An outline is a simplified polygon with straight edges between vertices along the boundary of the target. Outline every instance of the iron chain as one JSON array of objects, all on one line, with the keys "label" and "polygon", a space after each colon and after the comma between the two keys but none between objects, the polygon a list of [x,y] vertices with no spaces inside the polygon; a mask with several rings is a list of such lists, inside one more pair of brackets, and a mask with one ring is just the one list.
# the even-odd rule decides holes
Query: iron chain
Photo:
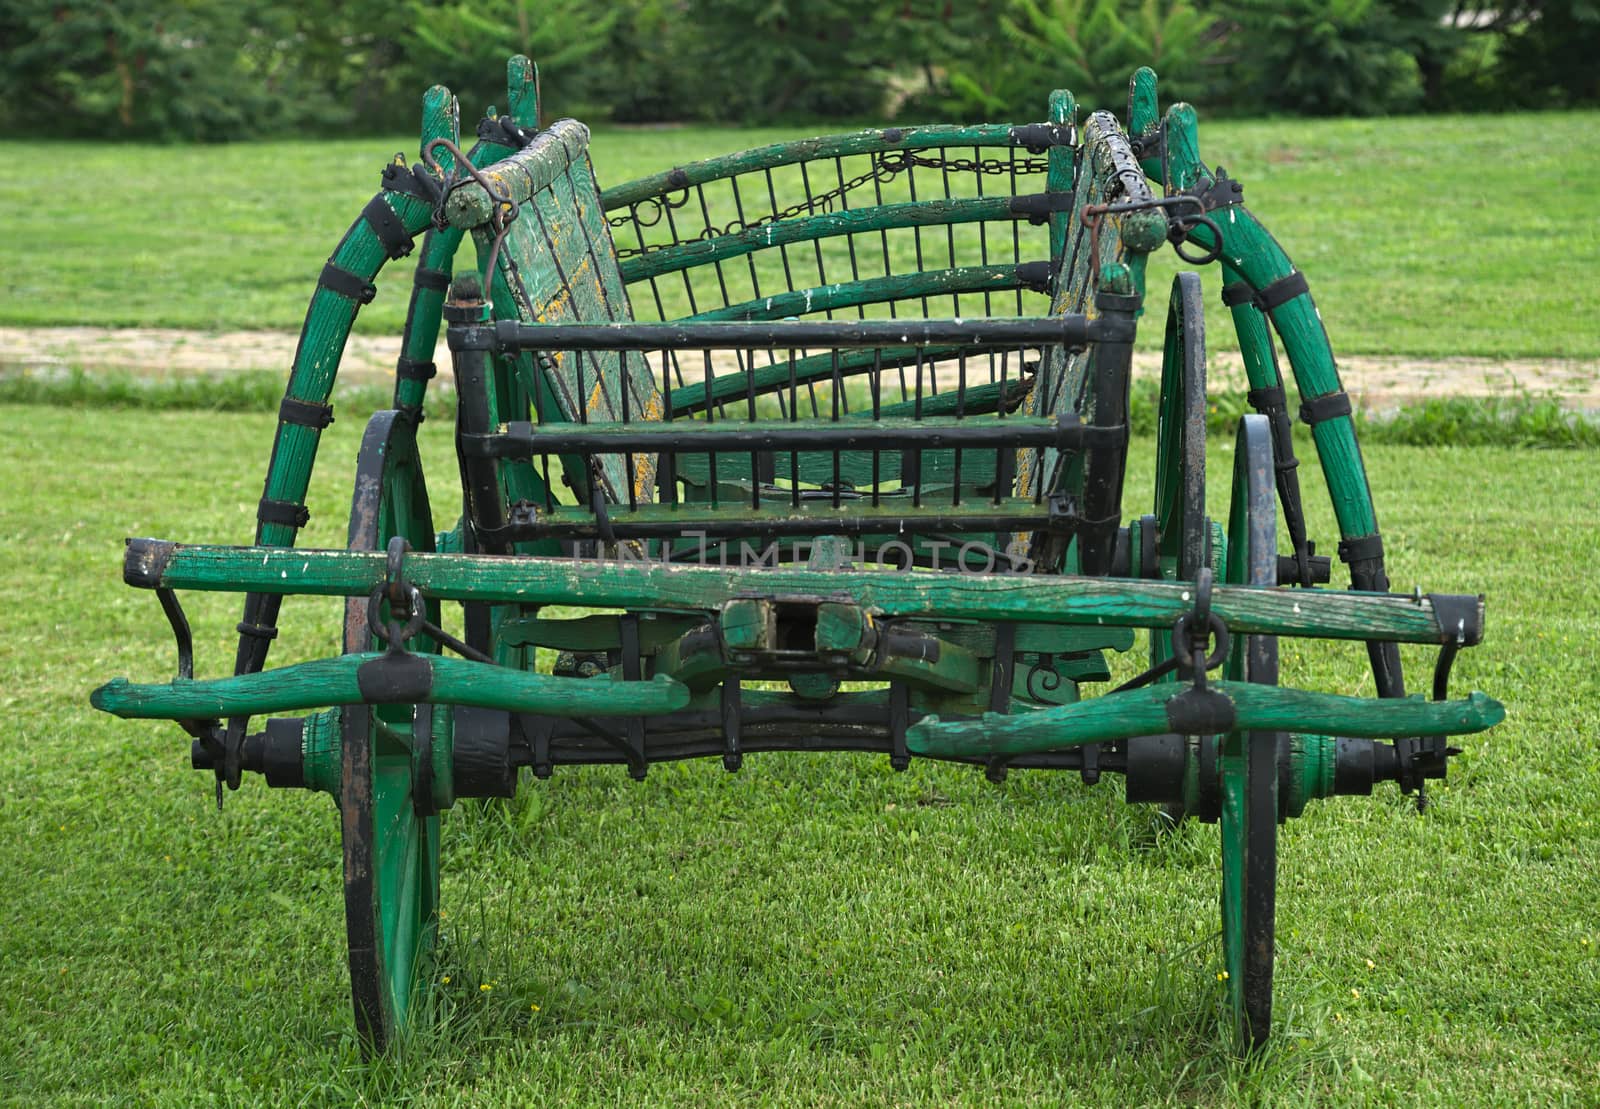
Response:
[{"label": "iron chain", "polygon": [[[873,154],[872,168],[826,191],[814,194],[795,204],[753,220],[735,219],[723,226],[706,226],[692,239],[708,240],[738,233],[800,216],[833,211],[835,203],[869,182],[885,183],[914,167],[920,167],[984,175],[1026,174],[1046,172],[1048,159],[1031,158],[1018,161],[996,158],[981,159],[929,156],[910,151]],[[657,225],[666,209],[682,208],[687,202],[689,193],[686,187],[675,200],[667,194],[631,204],[628,213],[608,218],[610,226],[621,227],[632,223],[641,228]],[[681,239],[676,242],[617,249],[618,258],[642,255],[692,240]],[[647,218],[641,218],[640,205],[649,205]]]}]

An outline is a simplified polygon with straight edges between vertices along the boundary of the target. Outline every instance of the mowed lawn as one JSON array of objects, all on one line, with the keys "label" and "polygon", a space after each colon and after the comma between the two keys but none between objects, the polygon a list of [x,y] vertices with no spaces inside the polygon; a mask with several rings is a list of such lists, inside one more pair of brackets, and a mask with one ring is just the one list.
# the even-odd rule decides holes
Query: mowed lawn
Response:
[{"label": "mowed lawn", "polygon": [[[1488,641],[1459,660],[1452,690],[1483,689],[1508,703],[1506,723],[1466,747],[1426,817],[1388,785],[1374,796],[1318,803],[1282,836],[1276,1044],[1262,1060],[1235,1061],[1220,1016],[1217,829],[1195,823],[1157,837],[1149,810],[1124,805],[1116,779],[1089,790],[1072,777],[1018,772],[997,788],[972,769],[918,762],[898,776],[876,757],[760,755],[730,776],[715,762],[658,766],[641,785],[620,769],[563,770],[508,803],[459,805],[444,825],[445,1026],[403,1057],[366,1067],[357,1054],[347,996],[337,823],[327,798],[273,792],[251,779],[219,816],[177,726],[118,722],[88,708],[88,690],[114,674],[155,681],[173,673],[174,652],[155,597],[120,584],[123,535],[246,542],[273,417],[0,407],[0,560],[10,580],[0,641],[0,883],[10,892],[0,940],[0,1100],[380,1102],[530,1104],[994,1104],[1593,1103],[1600,1098],[1600,881],[1595,864],[1600,798],[1593,566],[1600,562],[1600,495],[1591,452],[1367,448],[1396,588],[1488,593]],[[342,538],[360,419],[341,411],[314,479],[307,544],[336,545]],[[1342,693],[1368,689],[1359,647],[1285,643],[1286,680]],[[337,649],[337,604],[290,600],[274,662],[317,657]],[[206,676],[231,667],[235,597],[186,596]],[[456,503],[448,423],[423,427],[437,511]],[[1135,444],[1128,509],[1146,512],[1153,444]],[[1315,535],[1332,547],[1327,498],[1307,466]],[[1212,508],[1224,511],[1229,454],[1216,444]],[[1414,686],[1424,688],[1430,657],[1407,653]]]},{"label": "mowed lawn", "polygon": [[[1594,112],[1331,121],[1204,122],[1201,128],[1202,156],[1246,183],[1246,200],[1308,276],[1337,352],[1438,357],[1600,358],[1600,330],[1589,324],[1599,303],[1592,277],[1600,263],[1600,150],[1592,140],[1600,114]],[[416,138],[391,138],[177,147],[51,142],[0,142],[0,195],[11,262],[0,276],[0,324],[297,329],[321,265],[379,183],[379,170],[398,151],[416,161]],[[602,187],[690,160],[799,136],[800,130],[598,128],[591,149]],[[398,334],[404,317],[410,261],[396,265],[358,321],[358,334]],[[1164,299],[1175,259],[1164,251],[1153,263],[1148,288]],[[1142,345],[1159,345],[1159,329],[1145,328]]]}]

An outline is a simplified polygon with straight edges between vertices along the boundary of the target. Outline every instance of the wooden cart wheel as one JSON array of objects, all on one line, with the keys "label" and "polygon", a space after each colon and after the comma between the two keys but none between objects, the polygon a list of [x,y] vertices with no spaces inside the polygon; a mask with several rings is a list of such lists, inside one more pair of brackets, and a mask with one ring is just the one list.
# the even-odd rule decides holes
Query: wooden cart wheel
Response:
[{"label": "wooden cart wheel", "polygon": [[[1206,515],[1206,453],[1207,397],[1204,309],[1200,276],[1186,271],[1175,276],[1169,299],[1158,410],[1155,510],[1141,525],[1154,528],[1153,536],[1142,535],[1141,576],[1192,582],[1211,559],[1211,522]],[[1215,766],[1216,736],[1187,737],[1190,762],[1198,767]],[[1215,819],[1216,793],[1201,779],[1190,797],[1201,819]],[[1171,656],[1170,636],[1151,635],[1148,662],[1154,668]],[[1161,804],[1161,812],[1174,826],[1191,813],[1182,800]]]},{"label": "wooden cart wheel", "polygon": [[[1187,272],[1176,275],[1169,300],[1158,413],[1155,497],[1155,548],[1161,576],[1192,582],[1207,559],[1208,523],[1205,514],[1206,410],[1206,349],[1201,281],[1197,274]],[[1157,577],[1153,568],[1144,568],[1146,577]]]},{"label": "wooden cart wheel", "polygon": [[[1247,1051],[1266,1043],[1271,1022],[1278,808],[1278,750],[1285,737],[1273,732],[1233,732],[1222,738],[1218,760],[1221,798],[1222,876],[1221,912],[1228,993],[1238,1043]],[[1231,583],[1275,588],[1277,512],[1270,427],[1266,416],[1245,415],[1238,434],[1228,532],[1226,580]],[[1279,677],[1276,636],[1246,635],[1235,637],[1226,667],[1227,678],[1276,685]]]},{"label": "wooden cart wheel", "polygon": [[[420,815],[414,800],[411,741],[414,705],[350,705],[343,708],[341,813],[348,948],[353,1003],[358,1031],[368,1052],[382,1051],[411,1024],[426,995],[437,928],[439,876],[439,821],[437,815]],[[369,420],[358,458],[348,543],[350,550],[384,550],[392,537],[404,536],[417,551],[434,549],[433,522],[415,442],[415,425],[395,411],[382,411]],[[360,596],[346,603],[344,652],[363,652],[381,648],[368,623],[368,599]],[[437,653],[438,646],[423,634],[405,641],[410,651]],[[437,601],[427,603],[427,619],[438,623]]]}]

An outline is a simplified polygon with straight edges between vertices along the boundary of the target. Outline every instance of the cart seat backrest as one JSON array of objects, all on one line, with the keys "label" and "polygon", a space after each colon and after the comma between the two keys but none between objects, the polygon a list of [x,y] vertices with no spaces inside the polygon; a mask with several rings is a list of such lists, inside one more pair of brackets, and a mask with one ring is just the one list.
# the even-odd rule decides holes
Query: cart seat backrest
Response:
[{"label": "cart seat backrest", "polygon": [[[519,206],[518,216],[508,225],[499,253],[492,293],[495,317],[530,323],[595,322],[631,322],[633,318],[588,152],[589,129],[575,120],[563,119],[540,132],[524,149],[483,171],[484,176]],[[536,356],[550,410],[540,414],[546,420],[577,422],[657,420],[661,417],[662,399],[645,357],[638,352],[548,352]],[[483,255],[495,237],[494,227],[485,221],[491,208],[481,186],[472,183],[453,191],[447,211],[452,223],[469,225]],[[604,479],[614,495],[623,491],[622,459],[611,456],[603,463]],[[634,475],[635,491],[648,499],[654,468],[642,457]]]}]

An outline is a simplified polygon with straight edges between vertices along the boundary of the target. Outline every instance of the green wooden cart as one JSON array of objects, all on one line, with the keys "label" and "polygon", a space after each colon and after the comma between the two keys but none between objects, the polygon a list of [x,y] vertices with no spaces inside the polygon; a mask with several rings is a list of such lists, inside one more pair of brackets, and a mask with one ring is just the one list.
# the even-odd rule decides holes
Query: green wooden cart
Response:
[{"label": "green wooden cart", "polygon": [[[341,816],[352,999],[363,1042],[380,1050],[426,1015],[438,916],[440,814],[461,797],[510,797],[521,779],[576,764],[619,764],[641,779],[653,761],[707,756],[736,771],[748,751],[846,750],[971,763],[999,783],[1011,769],[1123,775],[1128,799],[1220,825],[1222,932],[1229,998],[1241,1046],[1262,1045],[1270,1028],[1277,825],[1318,797],[1367,793],[1386,780],[1414,793],[1446,771],[1448,737],[1492,727],[1504,711],[1483,694],[1447,698],[1452,659],[1483,632],[1481,597],[1392,593],[1355,427],[1307,282],[1244,204],[1241,184],[1200,161],[1194,110],[1181,103],[1158,115],[1154,73],[1134,75],[1127,126],[1056,91],[1043,122],[871,129],[763,147],[600,189],[580,122],[539,123],[532,64],[512,59],[507,114],[490,113],[463,154],[454,99],[441,87],[425,95],[421,163],[394,162],[321,273],[286,390],[251,547],[129,540],[124,578],[157,594],[179,641],[179,677],[161,685],[112,680],[92,700],[117,716],[174,719],[192,736],[192,762],[231,790],[245,771],[333,796]],[[1236,430],[1227,519],[1207,518],[1205,319],[1197,275],[1179,275],[1166,302],[1156,470],[1149,514],[1124,515],[1131,357],[1149,253],[1169,242],[1192,264],[1218,267],[1257,409]],[[343,347],[381,268],[417,250],[392,409],[371,417],[358,457],[346,550],[293,549]],[[462,509],[436,518],[415,447],[441,329],[451,354]],[[1280,636],[1364,641],[1377,697],[1344,696],[1279,686]],[[1331,563],[1306,536],[1280,344],[1332,498],[1351,589],[1328,589]],[[178,590],[246,593],[234,677],[197,680]],[[283,597],[293,594],[345,599],[343,655],[265,670]],[[1406,695],[1397,644],[1437,645],[1431,699]],[[1149,664],[1111,690],[1108,655],[1138,646]],[[454,266],[469,232],[478,264]]]}]

